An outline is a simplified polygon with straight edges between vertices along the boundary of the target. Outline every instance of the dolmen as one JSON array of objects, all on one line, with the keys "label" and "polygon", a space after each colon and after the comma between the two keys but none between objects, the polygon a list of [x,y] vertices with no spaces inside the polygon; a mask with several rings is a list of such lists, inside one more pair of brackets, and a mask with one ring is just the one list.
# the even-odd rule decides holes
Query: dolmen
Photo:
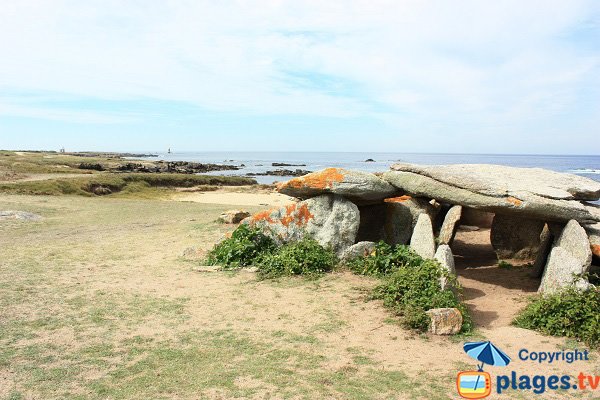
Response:
[{"label": "dolmen", "polygon": [[522,168],[483,164],[435,165],[395,164],[385,173],[370,173],[339,168],[329,168],[292,179],[277,186],[279,192],[296,198],[297,202],[284,207],[264,211],[247,218],[244,222],[260,228],[280,243],[297,240],[308,234],[323,245],[331,247],[342,258],[362,252],[373,242],[381,240],[393,245],[409,245],[423,258],[435,258],[453,274],[455,268],[451,248],[456,231],[464,216],[479,213],[493,216],[489,238],[499,259],[534,259],[534,274],[542,278],[539,292],[552,293],[567,287],[587,288],[589,284],[584,277],[595,257],[600,257],[600,206],[591,203],[600,199],[600,183],[584,177],[537,168]]}]

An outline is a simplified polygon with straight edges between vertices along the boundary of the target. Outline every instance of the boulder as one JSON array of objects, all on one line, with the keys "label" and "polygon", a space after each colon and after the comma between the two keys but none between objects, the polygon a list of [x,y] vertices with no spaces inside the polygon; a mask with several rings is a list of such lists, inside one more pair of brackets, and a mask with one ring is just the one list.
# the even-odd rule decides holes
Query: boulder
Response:
[{"label": "boulder", "polygon": [[540,236],[545,225],[543,221],[514,216],[503,214],[496,214],[493,221],[490,234],[491,243],[497,255],[498,259],[533,259],[537,253],[540,246]]},{"label": "boulder", "polygon": [[586,289],[590,284],[577,276],[587,271],[573,255],[562,247],[554,247],[551,252],[543,274],[541,284],[538,291],[543,294],[550,294],[555,293],[569,287],[575,287],[581,289]]},{"label": "boulder", "polygon": [[586,272],[591,263],[592,257],[592,253],[590,247],[589,240],[586,232],[575,220],[571,220],[566,225],[554,245],[561,247],[571,254],[582,266]]},{"label": "boulder", "polygon": [[384,201],[386,209],[386,215],[384,229],[384,240],[388,243],[392,245],[400,244],[404,245],[409,243],[419,216],[424,213],[428,215],[431,221],[433,221],[438,210],[426,200],[405,195],[386,199]]},{"label": "boulder", "polygon": [[251,215],[249,212],[241,210],[229,210],[224,212],[219,216],[218,221],[222,223],[229,224],[235,224],[239,223],[243,220]]},{"label": "boulder", "polygon": [[547,223],[545,225],[540,236],[540,246],[533,265],[531,276],[535,278],[540,278],[543,274],[549,255],[552,249],[552,245],[555,237],[552,233]]},{"label": "boulder", "polygon": [[587,226],[585,229],[587,233],[590,244],[590,248],[594,257],[600,258],[600,223],[598,223],[593,225]]},{"label": "boulder", "polygon": [[455,205],[450,208],[445,217],[441,227],[438,239],[438,244],[451,244],[454,238],[459,222],[461,218],[462,210],[462,206]]},{"label": "boulder", "polygon": [[435,243],[431,219],[427,214],[423,213],[418,216],[418,217],[410,242],[410,247],[420,256],[427,259],[432,259],[435,254]]},{"label": "boulder", "polygon": [[555,172],[537,168],[519,168],[495,165],[480,164],[462,165],[422,166],[410,164],[397,164],[392,166],[392,171],[385,172],[382,177],[400,190],[422,197],[434,198],[439,201],[460,205],[484,211],[517,214],[530,219],[563,222],[574,219],[584,224],[590,224],[600,220],[600,215],[591,212],[578,200],[597,200],[600,196],[600,182],[574,175]]},{"label": "boulder", "polygon": [[328,168],[323,170],[311,173],[304,176],[292,179],[278,185],[277,190],[281,193],[301,199],[305,199],[324,194],[335,194],[340,195],[358,204],[367,204],[377,202],[391,196],[398,191],[389,183],[374,174],[360,171],[349,170],[338,168]]},{"label": "boulder", "polygon": [[[438,261],[441,265],[448,273],[452,275],[456,275],[455,265],[454,261],[454,257],[450,247],[446,244],[441,244],[438,248],[433,258]],[[440,281],[441,289],[444,290],[448,287],[448,282],[446,278],[442,277]]]},{"label": "boulder", "polygon": [[426,312],[430,318],[429,332],[436,335],[453,335],[458,333],[461,331],[463,320],[462,315],[458,309],[454,308],[437,308],[435,309],[431,309]]},{"label": "boulder", "polygon": [[355,244],[346,249],[341,253],[340,260],[343,262],[351,260],[359,257],[363,257],[367,256],[372,253],[375,249],[375,243],[368,241],[363,241]]},{"label": "boulder", "polygon": [[243,222],[258,227],[277,242],[282,243],[299,240],[308,234],[312,236],[323,246],[330,246],[339,255],[344,250],[354,244],[358,230],[360,217],[358,207],[341,196],[328,194],[316,197],[280,208],[276,208],[257,213]]}]

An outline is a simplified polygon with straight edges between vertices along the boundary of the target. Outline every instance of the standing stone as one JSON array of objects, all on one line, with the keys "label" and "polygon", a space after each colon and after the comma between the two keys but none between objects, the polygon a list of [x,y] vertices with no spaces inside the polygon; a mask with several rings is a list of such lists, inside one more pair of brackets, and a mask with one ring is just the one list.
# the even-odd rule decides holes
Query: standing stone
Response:
[{"label": "standing stone", "polygon": [[461,331],[463,320],[462,315],[458,309],[454,308],[437,308],[426,311],[426,313],[430,318],[429,332],[438,335],[451,335],[459,333]]},{"label": "standing stone", "polygon": [[541,284],[538,290],[540,293],[547,294],[555,293],[563,289],[571,286],[584,289],[590,284],[581,278],[576,276],[583,273],[588,269],[583,267],[579,261],[568,251],[561,247],[554,247],[551,252],[544,272]]},{"label": "standing stone", "polygon": [[452,244],[459,222],[461,218],[462,210],[462,206],[456,205],[451,207],[445,217],[440,231],[439,238],[439,244]]},{"label": "standing stone", "polygon": [[598,224],[590,225],[585,228],[588,235],[591,250],[594,257],[600,258],[600,223],[596,223]]},{"label": "standing stone", "polygon": [[388,244],[395,245],[399,244],[403,245],[408,244],[412,235],[419,216],[424,213],[429,215],[431,221],[436,217],[437,209],[429,202],[425,199],[416,198],[406,195],[402,196],[385,199],[386,215],[384,229],[384,239]]},{"label": "standing stone", "polygon": [[263,232],[271,237],[278,243],[282,243],[300,240],[308,234],[324,246],[330,246],[338,255],[344,250],[354,244],[359,226],[360,215],[356,205],[340,196],[334,195],[323,195],[304,201],[291,204],[281,208],[276,208],[260,212],[245,220],[244,223],[260,228]]},{"label": "standing stone", "polygon": [[[434,259],[438,261],[445,270],[451,275],[456,275],[454,259],[451,249],[448,245],[442,243],[438,248],[435,254]],[[444,277],[440,278],[441,289],[444,290],[448,287],[448,280]]]},{"label": "standing stone", "polygon": [[543,274],[550,253],[552,249],[552,245],[554,240],[554,236],[550,230],[548,224],[546,224],[540,236],[540,244],[538,252],[532,269],[531,276],[535,278],[540,278]]},{"label": "standing stone", "polygon": [[410,242],[410,247],[420,256],[427,259],[432,259],[435,254],[435,243],[431,219],[428,214],[420,214],[415,225]]},{"label": "standing stone", "polygon": [[554,246],[559,246],[568,251],[585,269],[584,273],[590,266],[592,258],[592,254],[588,237],[584,229],[580,226],[578,222],[574,220],[570,220],[564,228],[557,240]]},{"label": "standing stone", "polygon": [[490,235],[491,243],[499,259],[531,259],[537,254],[540,244],[540,235],[544,227],[544,221],[529,219],[517,216],[509,216],[505,214],[496,214],[493,221]]}]

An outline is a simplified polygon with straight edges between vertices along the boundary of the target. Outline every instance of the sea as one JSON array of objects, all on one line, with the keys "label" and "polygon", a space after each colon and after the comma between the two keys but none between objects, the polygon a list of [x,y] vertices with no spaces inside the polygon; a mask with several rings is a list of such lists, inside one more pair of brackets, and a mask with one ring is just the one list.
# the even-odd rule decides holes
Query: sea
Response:
[{"label": "sea", "polygon": [[[330,167],[337,167],[360,170],[370,172],[382,172],[388,170],[393,163],[408,163],[441,165],[448,164],[477,164],[481,163],[494,164],[518,167],[538,167],[556,171],[576,174],[600,181],[600,155],[531,155],[485,154],[394,153],[360,152],[193,152],[157,152],[158,157],[142,158],[148,160],[185,161],[232,165],[242,167],[238,170],[220,171],[209,173],[215,175],[249,176],[247,174],[260,173],[281,169],[314,171]],[[292,176],[251,176],[260,183],[271,184],[275,182],[288,180]],[[293,164],[295,166],[273,167],[273,163]]]}]

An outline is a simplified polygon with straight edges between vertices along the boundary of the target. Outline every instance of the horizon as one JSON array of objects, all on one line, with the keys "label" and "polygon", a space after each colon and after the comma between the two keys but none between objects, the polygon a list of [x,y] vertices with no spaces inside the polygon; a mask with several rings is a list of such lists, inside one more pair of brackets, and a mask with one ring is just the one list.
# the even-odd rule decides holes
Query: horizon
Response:
[{"label": "horizon", "polygon": [[589,0],[483,3],[467,1],[445,2],[332,1],[325,4],[287,1],[247,3],[182,2],[112,3],[91,0],[84,2],[26,0],[0,8],[0,55],[0,148],[42,148],[99,149],[202,148],[206,151],[283,151],[406,152],[410,153],[575,155],[600,154],[598,131],[600,124],[600,3]]}]

